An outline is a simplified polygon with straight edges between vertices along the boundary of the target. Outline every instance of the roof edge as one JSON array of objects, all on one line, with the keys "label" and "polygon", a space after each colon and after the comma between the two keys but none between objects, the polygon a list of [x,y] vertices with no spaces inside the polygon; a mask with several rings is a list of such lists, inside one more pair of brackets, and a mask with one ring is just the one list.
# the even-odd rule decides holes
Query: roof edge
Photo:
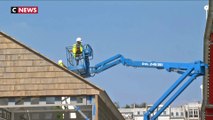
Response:
[{"label": "roof edge", "polygon": [[[124,120],[124,119],[120,112],[113,102],[112,101],[108,95],[105,90],[100,93],[100,97],[102,100],[106,105],[113,113],[113,114],[119,118],[123,118],[123,120]],[[118,114],[119,112],[119,116],[117,116],[117,114],[113,112],[113,108]],[[111,108],[108,104],[111,104],[112,106]],[[106,102],[107,101],[109,102]]]}]

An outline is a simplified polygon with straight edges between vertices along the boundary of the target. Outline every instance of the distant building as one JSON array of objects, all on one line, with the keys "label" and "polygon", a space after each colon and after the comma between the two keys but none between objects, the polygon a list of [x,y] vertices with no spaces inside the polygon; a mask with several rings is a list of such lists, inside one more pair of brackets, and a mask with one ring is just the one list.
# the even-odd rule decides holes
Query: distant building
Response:
[{"label": "distant building", "polygon": [[[126,120],[143,120],[143,117],[145,113],[152,105],[148,105],[147,107],[143,108],[120,108],[119,110],[125,119]],[[161,115],[158,119],[159,120],[170,120],[170,107],[168,107]],[[163,105],[159,106],[162,107],[162,106]]]},{"label": "distant building", "polygon": [[[176,107],[173,107],[169,106],[158,118],[158,120],[201,120],[201,103],[199,102],[194,102],[190,103]],[[119,110],[125,119],[126,120],[143,120],[144,114],[148,109],[148,108],[152,106],[150,105],[144,108],[120,108]],[[162,107],[162,106],[163,105],[159,106]]]},{"label": "distant building", "polygon": [[201,103],[199,102],[191,102],[193,103],[189,103],[178,107],[172,107],[171,110],[171,120],[201,120]]}]

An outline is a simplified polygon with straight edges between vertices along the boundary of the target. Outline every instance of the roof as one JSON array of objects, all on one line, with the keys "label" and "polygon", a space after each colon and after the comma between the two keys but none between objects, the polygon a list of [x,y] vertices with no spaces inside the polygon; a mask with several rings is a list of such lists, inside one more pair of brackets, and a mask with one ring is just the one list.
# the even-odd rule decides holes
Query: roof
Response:
[{"label": "roof", "polygon": [[4,34],[1,30],[0,33],[0,35],[2,35],[7,38],[18,44],[22,46],[26,49],[41,57],[51,63],[57,67],[70,74],[76,77],[80,80],[92,86],[98,90],[103,91],[105,90],[103,90],[99,87],[95,85],[84,79],[84,78],[77,74],[63,67],[62,67],[45,56],[36,51],[29,47],[16,40],[17,39],[13,38],[5,33]]},{"label": "roof", "polygon": [[43,55],[20,42],[6,34],[0,31],[0,81],[1,79],[0,86],[0,97],[4,97],[39,96],[62,96],[91,95],[97,95],[103,102],[107,107],[117,118],[122,119],[122,117],[120,113],[113,103],[110,98],[104,90],[93,84],[77,74],[57,64]]}]

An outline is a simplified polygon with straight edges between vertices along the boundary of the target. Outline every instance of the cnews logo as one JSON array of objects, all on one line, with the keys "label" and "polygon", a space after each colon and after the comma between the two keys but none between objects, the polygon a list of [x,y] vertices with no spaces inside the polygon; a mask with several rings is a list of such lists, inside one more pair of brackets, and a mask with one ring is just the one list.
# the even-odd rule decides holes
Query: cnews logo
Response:
[{"label": "cnews logo", "polygon": [[11,13],[14,14],[38,14],[38,6],[15,6],[11,7]]}]

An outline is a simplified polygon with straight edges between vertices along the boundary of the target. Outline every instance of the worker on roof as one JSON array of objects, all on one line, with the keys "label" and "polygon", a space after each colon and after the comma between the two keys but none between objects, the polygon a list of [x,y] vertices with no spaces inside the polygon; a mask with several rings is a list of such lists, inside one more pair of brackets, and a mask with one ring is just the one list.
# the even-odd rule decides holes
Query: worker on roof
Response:
[{"label": "worker on roof", "polygon": [[81,37],[79,37],[76,39],[76,43],[73,45],[72,50],[73,55],[76,60],[76,65],[78,65],[80,58],[82,54],[83,50],[82,40]]},{"label": "worker on roof", "polygon": [[58,65],[63,66],[61,67],[66,67],[63,63],[63,62],[64,61],[60,60],[58,61]]}]

